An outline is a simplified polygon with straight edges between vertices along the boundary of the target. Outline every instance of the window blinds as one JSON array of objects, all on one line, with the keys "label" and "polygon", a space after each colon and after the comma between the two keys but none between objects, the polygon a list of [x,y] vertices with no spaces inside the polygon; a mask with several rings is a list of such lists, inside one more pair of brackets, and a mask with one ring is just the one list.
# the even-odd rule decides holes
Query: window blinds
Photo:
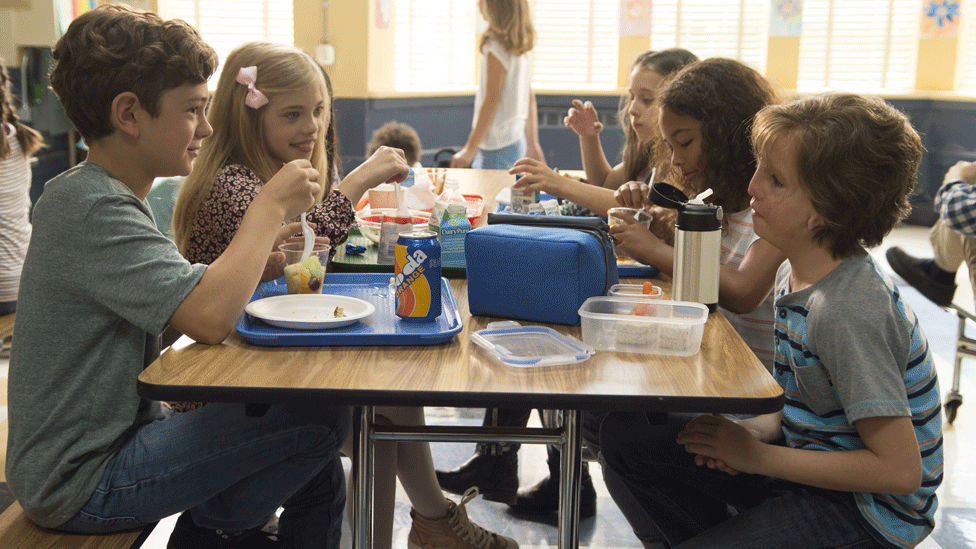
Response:
[{"label": "window blinds", "polygon": [[[165,19],[182,19],[197,28],[206,42],[212,46],[219,56],[221,63],[232,50],[243,43],[253,41],[264,41],[294,44],[293,2],[288,1],[254,0],[158,0],[159,15]],[[216,77],[210,81],[212,86],[216,84]]]},{"label": "window blinds", "polygon": [[899,92],[913,89],[921,8],[918,0],[803,0],[803,28],[800,44],[798,88],[807,91],[831,89],[859,92]]},{"label": "window blinds", "polygon": [[533,22],[538,36],[532,53],[533,59],[532,85],[537,89],[556,90],[613,90],[617,88],[617,71],[619,44],[617,28],[619,0],[533,0],[532,5]]},{"label": "window blinds", "polygon": [[398,92],[470,89],[475,84],[476,38],[475,21],[478,16],[477,2],[473,0],[395,0],[394,5],[393,24],[395,35],[394,60],[395,64],[394,87]]}]

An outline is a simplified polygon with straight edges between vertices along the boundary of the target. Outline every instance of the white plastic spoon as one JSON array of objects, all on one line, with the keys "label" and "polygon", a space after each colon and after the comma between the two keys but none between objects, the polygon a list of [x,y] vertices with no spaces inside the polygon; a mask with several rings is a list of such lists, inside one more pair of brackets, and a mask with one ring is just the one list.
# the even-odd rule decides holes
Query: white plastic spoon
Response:
[{"label": "white plastic spoon", "polygon": [[301,215],[302,232],[304,237],[304,248],[301,260],[303,262],[310,257],[314,247],[314,241],[315,235],[307,220],[307,212],[303,212]]}]

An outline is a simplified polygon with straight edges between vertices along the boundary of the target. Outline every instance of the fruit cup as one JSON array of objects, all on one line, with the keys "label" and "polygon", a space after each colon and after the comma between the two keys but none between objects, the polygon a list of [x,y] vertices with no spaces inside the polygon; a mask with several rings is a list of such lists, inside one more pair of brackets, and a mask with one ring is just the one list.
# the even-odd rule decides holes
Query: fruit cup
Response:
[{"label": "fruit cup", "polygon": [[304,242],[290,242],[279,245],[279,250],[285,254],[285,266],[284,271],[288,294],[300,294],[321,293],[326,268],[328,264],[331,245],[315,243],[311,254],[306,260],[302,261]]}]

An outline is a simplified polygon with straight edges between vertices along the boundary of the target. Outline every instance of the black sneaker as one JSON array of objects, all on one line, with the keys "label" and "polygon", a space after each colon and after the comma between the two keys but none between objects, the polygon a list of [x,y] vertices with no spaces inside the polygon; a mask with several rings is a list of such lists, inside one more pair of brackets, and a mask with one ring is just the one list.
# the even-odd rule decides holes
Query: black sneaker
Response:
[{"label": "black sneaker", "polygon": [[285,546],[283,542],[275,535],[262,531],[260,527],[235,534],[219,530],[212,530],[198,526],[193,521],[189,514],[184,512],[179,518],[168,540],[167,549],[279,549]]},{"label": "black sneaker", "polygon": [[945,283],[937,280],[929,269],[936,268],[931,260],[919,259],[911,256],[898,247],[892,247],[887,250],[885,256],[892,270],[924,296],[941,307],[947,307],[951,304],[957,285],[953,283]]}]

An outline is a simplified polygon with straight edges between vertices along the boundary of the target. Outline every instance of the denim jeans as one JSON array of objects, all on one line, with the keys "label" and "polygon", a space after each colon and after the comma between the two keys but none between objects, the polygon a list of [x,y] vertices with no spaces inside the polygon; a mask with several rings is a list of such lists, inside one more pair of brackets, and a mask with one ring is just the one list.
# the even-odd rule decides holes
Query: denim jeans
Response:
[{"label": "denim jeans", "polygon": [[883,548],[862,524],[851,494],[821,489],[758,475],[740,474],[734,476],[694,464],[694,457],[674,441],[691,416],[669,416],[664,425],[652,425],[643,413],[612,413],[601,425],[601,449],[607,488],[643,543],[664,541],[669,547],[682,549],[775,547],[779,549],[842,548]]},{"label": "denim jeans", "polygon": [[188,509],[195,523],[206,528],[237,532],[262,526],[281,505],[284,509],[279,522],[279,532],[287,541],[287,547],[338,547],[345,496],[343,471],[337,453],[348,433],[350,422],[348,408],[311,405],[274,405],[261,417],[246,417],[244,404],[214,403],[186,413],[174,414],[136,430],[110,461],[98,488],[79,513],[58,529],[80,533],[101,533],[141,527]]},{"label": "denim jeans", "polygon": [[477,169],[510,169],[516,161],[524,157],[527,151],[526,139],[523,134],[514,144],[498,149],[492,150],[478,149],[475,157],[470,168]]}]

